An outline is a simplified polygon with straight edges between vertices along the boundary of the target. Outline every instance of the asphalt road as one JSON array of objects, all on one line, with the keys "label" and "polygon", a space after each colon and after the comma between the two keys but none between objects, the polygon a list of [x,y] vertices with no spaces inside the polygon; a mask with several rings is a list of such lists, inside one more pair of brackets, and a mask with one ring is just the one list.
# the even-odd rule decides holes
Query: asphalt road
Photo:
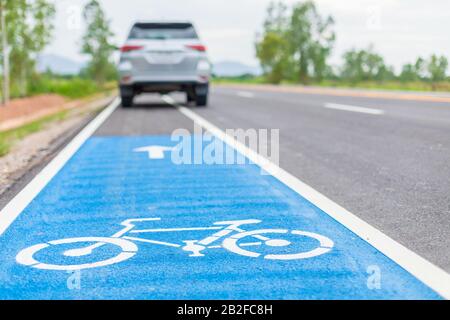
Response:
[{"label": "asphalt road", "polygon": [[[280,166],[312,187],[402,244],[450,273],[450,103],[296,93],[255,91],[233,89],[224,87],[213,87],[209,108],[194,108],[195,112],[222,129],[243,128],[263,129],[267,128],[280,129]],[[158,97],[144,96],[138,98],[133,109],[118,108],[97,132],[96,136],[119,136],[166,135],[179,128],[193,129],[193,122]],[[185,99],[179,95],[172,96],[182,104]]]}]

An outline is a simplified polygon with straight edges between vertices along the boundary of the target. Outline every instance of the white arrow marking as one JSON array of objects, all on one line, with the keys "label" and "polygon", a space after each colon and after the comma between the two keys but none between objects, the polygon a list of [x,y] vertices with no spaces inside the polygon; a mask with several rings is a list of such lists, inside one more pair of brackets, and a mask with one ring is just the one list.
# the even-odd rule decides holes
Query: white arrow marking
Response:
[{"label": "white arrow marking", "polygon": [[144,152],[148,153],[149,159],[164,159],[165,157],[165,152],[174,150],[175,148],[174,147],[158,146],[146,146],[148,147],[143,147],[134,149],[133,151],[136,152]]}]

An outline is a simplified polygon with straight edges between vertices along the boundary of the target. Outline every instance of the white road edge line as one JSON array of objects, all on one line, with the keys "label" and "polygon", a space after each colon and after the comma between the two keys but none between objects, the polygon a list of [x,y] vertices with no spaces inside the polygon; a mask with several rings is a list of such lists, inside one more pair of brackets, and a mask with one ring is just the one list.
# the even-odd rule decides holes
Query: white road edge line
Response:
[{"label": "white road edge line", "polygon": [[331,103],[326,103],[324,106],[325,108],[337,110],[353,112],[363,113],[375,115],[381,115],[385,114],[385,111],[383,110],[370,108],[362,107],[347,105]]},{"label": "white road edge line", "polygon": [[250,99],[255,97],[255,94],[251,92],[245,91],[239,91],[235,94],[238,96],[244,98]]},{"label": "white road edge line", "polygon": [[170,96],[163,96],[164,101],[172,105],[176,108],[184,115],[227,144],[239,152],[293,190],[357,235],[396,263],[444,298],[450,300],[450,275],[446,272],[394,240],[345,209],[297,178],[227,134],[219,128],[214,125],[188,108],[178,105]]},{"label": "white road edge line", "polygon": [[45,187],[52,179],[64,166],[79,149],[84,143],[104,122],[120,104],[120,100],[118,97],[83,129],[57,156],[19,193],[0,211],[0,237],[22,212]]}]

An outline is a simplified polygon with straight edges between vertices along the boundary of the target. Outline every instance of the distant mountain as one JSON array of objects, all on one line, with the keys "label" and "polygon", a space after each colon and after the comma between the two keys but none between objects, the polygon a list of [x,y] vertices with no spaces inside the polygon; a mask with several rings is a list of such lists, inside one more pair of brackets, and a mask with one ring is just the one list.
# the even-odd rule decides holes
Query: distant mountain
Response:
[{"label": "distant mountain", "polygon": [[233,61],[223,61],[213,64],[213,71],[214,75],[221,77],[237,77],[245,75],[254,75],[256,76],[261,74],[262,72],[261,68],[256,66],[250,66],[239,62]]},{"label": "distant mountain", "polygon": [[37,66],[37,70],[40,72],[45,72],[49,70],[56,74],[63,75],[74,75],[79,73],[84,66],[84,64],[70,59],[65,57],[54,54],[41,54],[38,59]]}]

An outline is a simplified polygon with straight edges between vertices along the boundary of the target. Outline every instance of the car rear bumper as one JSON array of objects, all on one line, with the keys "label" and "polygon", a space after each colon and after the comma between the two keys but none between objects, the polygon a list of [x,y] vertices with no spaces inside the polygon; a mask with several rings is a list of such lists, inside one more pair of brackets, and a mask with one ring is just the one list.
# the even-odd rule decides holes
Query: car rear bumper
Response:
[{"label": "car rear bumper", "polygon": [[144,81],[134,82],[130,84],[120,84],[120,90],[121,96],[133,96],[142,93],[159,93],[163,94],[167,93],[180,91],[185,92],[193,90],[198,94],[206,94],[208,90],[209,86],[209,82],[194,81]]}]

